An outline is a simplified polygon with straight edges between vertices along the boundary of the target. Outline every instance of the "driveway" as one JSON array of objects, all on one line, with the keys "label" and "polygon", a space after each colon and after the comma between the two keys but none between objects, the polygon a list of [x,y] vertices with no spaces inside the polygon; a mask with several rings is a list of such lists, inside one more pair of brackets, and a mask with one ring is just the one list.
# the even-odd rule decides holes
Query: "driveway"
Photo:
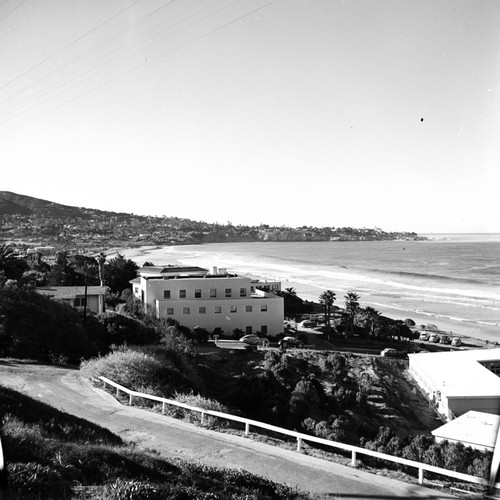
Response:
[{"label": "driveway", "polygon": [[252,473],[311,493],[328,495],[337,500],[354,498],[359,499],[425,498],[430,499],[455,498],[418,485],[412,485],[345,466],[329,462],[295,452],[288,451],[243,437],[206,430],[184,422],[134,407],[123,406],[107,393],[92,386],[80,378],[78,370],[50,366],[16,363],[0,362],[0,384],[13,388],[68,413],[73,414],[105,427],[129,441],[144,449],[154,449],[167,459],[179,458],[212,466],[247,470]]}]

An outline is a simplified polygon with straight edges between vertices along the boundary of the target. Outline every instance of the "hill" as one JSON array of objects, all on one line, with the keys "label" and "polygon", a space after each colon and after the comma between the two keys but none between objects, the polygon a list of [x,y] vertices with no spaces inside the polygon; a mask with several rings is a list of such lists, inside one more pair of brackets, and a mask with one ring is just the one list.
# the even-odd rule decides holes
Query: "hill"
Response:
[{"label": "hill", "polygon": [[251,226],[211,223],[175,217],[164,217],[146,216],[64,205],[32,197],[0,190],[0,239],[9,240],[30,240],[42,245],[49,245],[64,249],[93,252],[114,247],[124,247],[151,245],[172,245],[223,242],[288,241],[363,241],[409,239],[423,239],[413,232],[386,232],[380,229],[341,227],[343,228],[302,226],[295,228],[283,226],[270,226],[266,224]]},{"label": "hill", "polygon": [[108,216],[117,215],[116,213],[92,209],[74,207],[53,202],[37,198],[5,191],[0,191],[0,216],[7,215],[30,215],[39,217],[54,218],[89,218],[96,215]]}]

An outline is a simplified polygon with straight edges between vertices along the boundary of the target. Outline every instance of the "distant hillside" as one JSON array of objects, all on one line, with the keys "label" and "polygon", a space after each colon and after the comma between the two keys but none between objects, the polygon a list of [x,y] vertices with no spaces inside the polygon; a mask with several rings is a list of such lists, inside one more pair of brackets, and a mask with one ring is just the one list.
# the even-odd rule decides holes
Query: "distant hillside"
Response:
[{"label": "distant hillside", "polygon": [[56,203],[28,196],[18,194],[6,191],[0,191],[0,215],[8,214],[31,215],[46,217],[82,217],[83,215],[81,210],[77,208]]},{"label": "distant hillside", "polygon": [[36,241],[40,245],[51,245],[66,249],[93,252],[112,247],[125,247],[151,245],[179,245],[224,242],[285,241],[339,241],[410,240],[425,239],[412,232],[386,232],[379,228],[323,227],[304,226],[296,228],[284,226],[270,226],[266,224],[251,226],[211,223],[175,217],[165,217],[145,216],[63,205],[49,201],[5,191],[0,191],[0,238],[9,241],[15,240]]},{"label": "distant hillside", "polygon": [[49,201],[5,191],[0,191],[0,216],[5,215],[30,215],[39,217],[54,218],[63,218],[67,217],[74,218],[90,218],[96,215],[117,215],[116,213],[64,205]]}]

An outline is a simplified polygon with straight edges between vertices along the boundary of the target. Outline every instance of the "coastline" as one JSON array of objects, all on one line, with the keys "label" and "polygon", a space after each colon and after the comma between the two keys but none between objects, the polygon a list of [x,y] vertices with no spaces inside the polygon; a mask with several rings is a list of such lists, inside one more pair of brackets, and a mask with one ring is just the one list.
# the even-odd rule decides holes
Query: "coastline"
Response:
[{"label": "coastline", "polygon": [[[211,269],[212,266],[227,267],[232,271],[261,279],[280,280],[283,288],[293,287],[299,296],[305,300],[317,302],[321,292],[325,289],[307,279],[302,280],[296,276],[287,276],[288,273],[275,266],[260,267],[262,263],[248,255],[244,259],[239,255],[231,256],[231,262],[229,266],[227,261],[228,247],[221,252],[221,248],[209,245],[185,246],[172,246],[164,247],[155,245],[132,248],[124,248],[107,252],[110,256],[117,252],[125,257],[135,261],[140,267],[146,261],[150,261],[158,265],[169,264],[184,264],[197,265]],[[485,324],[471,319],[450,318],[439,313],[433,314],[422,312],[409,311],[384,302],[382,297],[371,297],[369,293],[359,291],[361,307],[371,306],[387,317],[403,320],[410,317],[417,325],[434,324],[442,331],[450,335],[468,337],[494,343],[500,341],[500,325]],[[336,305],[341,306],[346,289],[338,285],[330,287],[337,293]]]}]

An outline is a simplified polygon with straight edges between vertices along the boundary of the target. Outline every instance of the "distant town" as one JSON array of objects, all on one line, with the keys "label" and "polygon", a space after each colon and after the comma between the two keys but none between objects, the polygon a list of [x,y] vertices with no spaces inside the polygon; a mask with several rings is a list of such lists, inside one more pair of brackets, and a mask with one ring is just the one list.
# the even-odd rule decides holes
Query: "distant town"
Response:
[{"label": "distant town", "polygon": [[414,232],[387,232],[378,228],[324,227],[303,226],[296,228],[263,224],[257,226],[235,225],[228,221],[224,223],[211,223],[168,216],[146,216],[67,206],[14,193],[0,191],[0,241],[25,242],[27,246],[49,246],[75,252],[95,252],[116,247],[129,247],[151,245],[181,245],[227,242],[278,241],[364,241],[387,240],[426,240]]}]

